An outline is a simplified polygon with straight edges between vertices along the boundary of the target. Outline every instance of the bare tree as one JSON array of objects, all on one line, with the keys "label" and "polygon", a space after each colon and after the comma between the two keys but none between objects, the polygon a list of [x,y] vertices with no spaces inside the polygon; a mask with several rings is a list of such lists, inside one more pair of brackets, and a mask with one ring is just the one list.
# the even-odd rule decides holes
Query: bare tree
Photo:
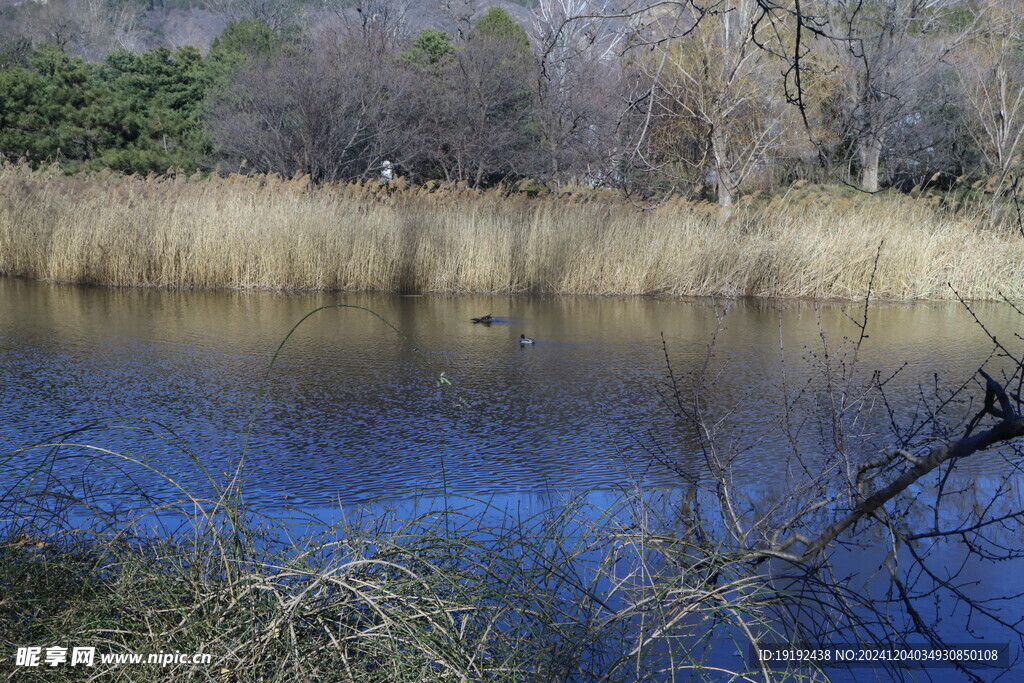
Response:
[{"label": "bare tree", "polygon": [[982,153],[988,171],[993,177],[993,210],[997,210],[1008,175],[1020,165],[1021,142],[1024,137],[1024,58],[1019,49],[1024,36],[1024,6],[1021,2],[986,2],[977,12],[981,29],[975,39],[955,59],[956,70],[964,93],[971,133]]},{"label": "bare tree", "polygon": [[121,48],[136,51],[142,46],[139,26],[144,7],[140,2],[118,2],[111,0],[79,0],[84,34],[82,38],[80,51],[86,58],[99,59],[114,48]]},{"label": "bare tree", "polygon": [[394,52],[409,35],[409,15],[412,8],[412,0],[404,0],[325,0],[324,5],[341,27],[341,36],[357,37],[368,47],[378,49],[381,53]]},{"label": "bare tree", "polygon": [[719,206],[729,207],[743,182],[756,167],[763,166],[781,141],[784,112],[776,75],[780,69],[771,48],[781,50],[780,35],[765,18],[765,9],[755,0],[723,0],[707,8],[680,7],[674,14],[663,8],[638,31],[642,45],[657,45],[655,50],[636,60],[638,89],[632,100],[635,109],[632,157],[658,175],[678,178],[698,186],[708,181],[716,188]]},{"label": "bare tree", "polygon": [[437,5],[445,17],[454,25],[457,38],[461,41],[466,40],[469,36],[475,19],[479,13],[479,3],[475,0],[438,0]]},{"label": "bare tree", "polygon": [[468,39],[437,64],[409,65],[419,85],[415,99],[404,106],[406,119],[420,131],[405,155],[419,176],[442,177],[450,181],[465,181],[475,186],[503,181],[516,176],[531,175],[539,169],[538,155],[540,139],[536,130],[536,63],[525,34],[518,27],[511,34],[479,32],[475,26]]},{"label": "bare tree", "polygon": [[601,176],[609,165],[609,158],[616,155],[614,127],[616,85],[620,78],[618,58],[624,38],[613,21],[605,17],[610,8],[609,0],[541,0],[536,8],[533,20],[533,34],[538,45],[539,67],[537,120],[549,158],[547,176],[558,186],[569,175],[584,173],[591,178]]},{"label": "bare tree", "polygon": [[860,186],[864,191],[873,192],[879,190],[879,168],[885,140],[894,128],[907,120],[920,106],[927,93],[926,86],[936,66],[972,33],[972,26],[958,28],[950,16],[959,9],[944,0],[837,0],[830,2],[807,3],[807,11],[821,17],[831,38],[828,45],[835,55],[837,74],[846,85],[847,128],[854,138],[861,171]]},{"label": "bare tree", "polygon": [[19,8],[19,28],[32,44],[38,46],[46,44],[58,46],[72,54],[91,60],[100,60],[113,50],[119,48],[137,50],[141,47],[142,35],[139,24],[145,6],[139,2],[116,2],[112,0],[53,0],[46,3],[25,5]]},{"label": "bare tree", "polygon": [[[725,330],[726,311],[703,365],[687,377],[670,373],[665,397],[672,411],[695,429],[698,450],[713,476],[707,482],[695,482],[694,501],[686,519],[709,547],[734,554],[735,564],[721,568],[718,581],[757,577],[767,616],[744,633],[751,642],[877,643],[895,647],[923,641],[938,649],[951,642],[939,623],[950,610],[963,615],[968,628],[990,628],[1024,646],[1024,627],[1014,602],[1021,596],[980,589],[971,577],[977,567],[1024,558],[1019,543],[1024,514],[1013,484],[1024,472],[1020,459],[1024,452],[1017,440],[1024,435],[1019,393],[1024,377],[1024,357],[990,335],[1004,374],[997,382],[994,368],[980,369],[976,379],[945,389],[938,384],[920,388],[918,401],[897,402],[892,386],[902,369],[865,368],[862,350],[868,338],[869,321],[867,301],[853,335],[837,342],[822,330],[820,344],[806,350],[805,358],[815,372],[810,379],[793,384],[792,374],[782,372],[776,413],[749,432],[734,420],[735,406],[719,397],[713,387],[722,370],[715,356],[715,339]],[[765,442],[786,449],[786,470],[773,480],[778,492],[769,495],[762,487],[746,488],[736,480],[743,459]],[[958,476],[966,461],[984,451],[1000,453],[1005,480],[988,490],[973,487],[969,477]],[[867,548],[878,548],[876,563],[864,569],[886,578],[872,589],[852,587],[855,574],[844,561]],[[669,454],[672,448],[659,444],[651,452],[670,467],[680,468]],[[963,663],[956,665],[967,679],[982,679]],[[972,408],[971,395],[980,390],[980,406]],[[713,513],[722,523],[717,530],[707,521]],[[782,348],[782,368],[793,362]]]},{"label": "bare tree", "polygon": [[333,43],[300,46],[268,61],[256,61],[239,70],[228,92],[215,104],[210,122],[219,145],[228,157],[245,162],[254,170],[291,175],[298,171],[308,174],[315,183],[367,177],[379,168],[388,151],[395,145],[393,137],[399,127],[393,107],[402,100],[407,85],[390,62],[379,60],[357,40],[338,45]]},{"label": "bare tree", "polygon": [[69,3],[48,3],[32,9],[36,10],[24,18],[24,24],[34,44],[49,44],[66,49],[79,39],[83,33],[80,21],[75,13],[69,11]]},{"label": "bare tree", "polygon": [[237,22],[250,20],[262,22],[275,31],[280,31],[294,24],[299,16],[301,8],[296,0],[204,0],[205,7],[220,16],[227,22]]}]

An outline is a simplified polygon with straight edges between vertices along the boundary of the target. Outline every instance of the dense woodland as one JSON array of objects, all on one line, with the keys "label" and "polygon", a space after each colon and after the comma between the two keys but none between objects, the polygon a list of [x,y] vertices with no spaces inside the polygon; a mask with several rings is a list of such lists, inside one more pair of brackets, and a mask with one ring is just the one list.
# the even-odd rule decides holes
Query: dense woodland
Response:
[{"label": "dense woodland", "polygon": [[379,177],[386,159],[412,182],[440,180],[483,186],[515,182],[553,189],[584,185],[618,186],[643,199],[674,192],[730,204],[741,194],[784,187],[799,179],[848,183],[864,190],[975,187],[997,196],[1014,185],[1024,133],[1024,13],[1019,2],[930,0],[730,0],[702,3],[643,0],[541,0],[512,4],[452,0],[418,3],[407,0],[337,0],[277,2],[266,0],[40,0],[5,3],[0,12],[0,156],[40,164],[59,163],[70,171],[108,168],[127,173],[221,171],[301,173],[318,183]]}]

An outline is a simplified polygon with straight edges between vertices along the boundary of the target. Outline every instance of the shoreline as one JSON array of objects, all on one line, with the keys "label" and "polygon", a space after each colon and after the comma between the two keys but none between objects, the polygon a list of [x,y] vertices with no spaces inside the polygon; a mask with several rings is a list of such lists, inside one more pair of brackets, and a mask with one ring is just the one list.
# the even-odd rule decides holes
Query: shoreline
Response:
[{"label": "shoreline", "polygon": [[[635,298],[648,299],[668,303],[692,303],[722,300],[758,303],[787,303],[855,305],[863,305],[865,296],[853,298],[793,297],[762,295],[695,294],[683,295],[656,293],[585,293],[472,291],[438,290],[411,293],[389,290],[347,289],[310,289],[282,287],[275,288],[263,287],[238,288],[221,286],[209,286],[205,287],[149,284],[129,284],[65,281],[34,278],[0,273],[0,279],[29,282],[59,286],[110,289],[134,289],[150,291],[308,295],[320,294],[355,295],[361,294],[384,295],[407,298],[424,298],[434,296],[552,297],[617,298]],[[871,294],[870,304],[905,305],[958,303],[955,298],[888,299]],[[1003,298],[965,298],[964,301],[974,303],[1007,303]]]}]

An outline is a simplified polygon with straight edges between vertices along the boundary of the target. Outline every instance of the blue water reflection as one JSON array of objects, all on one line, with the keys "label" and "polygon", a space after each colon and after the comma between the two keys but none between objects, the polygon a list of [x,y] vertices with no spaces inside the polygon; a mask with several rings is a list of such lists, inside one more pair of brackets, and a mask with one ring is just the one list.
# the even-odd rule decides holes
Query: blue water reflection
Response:
[{"label": "blue water reflection", "polygon": [[[164,472],[202,486],[207,475],[220,482],[234,473],[245,447],[244,483],[250,502],[268,509],[298,504],[315,507],[357,503],[414,490],[497,496],[624,486],[677,486],[682,474],[699,478],[707,473],[696,434],[664,408],[658,390],[665,382],[663,339],[675,371],[682,375],[700,368],[717,324],[717,302],[594,297],[422,296],[166,291],[75,287],[0,279],[0,440],[8,450],[52,439],[66,430],[113,419],[118,424],[88,431],[88,445],[151,460]],[[857,331],[846,315],[857,307],[847,304],[740,302],[734,306],[716,343],[714,363],[726,368],[716,384],[715,401],[732,411],[730,420],[759,436],[758,443],[738,456],[736,474],[740,481],[781,482],[787,470],[782,437],[773,432],[783,366],[790,386],[797,386],[813,372],[801,358],[820,345],[819,324],[836,344]],[[958,304],[881,304],[872,308],[872,332],[864,350],[862,366],[888,371],[907,363],[891,389],[913,397],[934,373],[961,383],[991,351],[989,343]],[[61,476],[88,486],[118,490],[123,474],[103,453],[64,447]],[[272,373],[249,434],[248,427],[272,353],[294,323],[316,307],[339,302],[371,308],[408,335],[403,339],[371,314],[351,309],[324,310],[308,320],[288,343]],[[998,335],[1016,330],[1016,314],[1003,305],[978,307]],[[162,477],[141,471],[133,475],[151,496],[176,495]],[[650,438],[656,438],[672,467],[649,456]],[[474,325],[468,319],[489,312],[504,324]],[[515,343],[522,332],[540,341],[530,348]],[[39,450],[23,453],[17,462],[30,468]],[[970,466],[992,472],[999,466],[980,459]]]}]

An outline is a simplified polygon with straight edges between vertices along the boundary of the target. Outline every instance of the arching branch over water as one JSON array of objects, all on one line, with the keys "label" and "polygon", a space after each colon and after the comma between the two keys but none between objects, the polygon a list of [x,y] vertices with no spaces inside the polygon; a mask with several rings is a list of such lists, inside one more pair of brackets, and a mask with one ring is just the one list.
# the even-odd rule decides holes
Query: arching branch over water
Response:
[{"label": "arching branch over water", "polygon": [[[978,370],[986,382],[986,396],[983,408],[970,423],[963,437],[958,440],[933,446],[924,457],[917,457],[901,448],[882,460],[861,465],[858,475],[862,490],[868,485],[867,473],[889,465],[901,457],[913,465],[884,487],[866,496],[849,514],[832,524],[813,540],[798,533],[791,534],[784,541],[769,548],[770,554],[799,562],[810,562],[841,534],[862,519],[873,515],[888,502],[945,462],[967,457],[996,444],[1024,436],[1024,420],[1002,386],[983,370]],[[1000,421],[990,428],[977,434],[971,433],[985,415],[997,417]],[[787,549],[798,543],[803,544],[806,550],[800,555],[786,553]],[[999,407],[994,406],[997,399]]]}]

